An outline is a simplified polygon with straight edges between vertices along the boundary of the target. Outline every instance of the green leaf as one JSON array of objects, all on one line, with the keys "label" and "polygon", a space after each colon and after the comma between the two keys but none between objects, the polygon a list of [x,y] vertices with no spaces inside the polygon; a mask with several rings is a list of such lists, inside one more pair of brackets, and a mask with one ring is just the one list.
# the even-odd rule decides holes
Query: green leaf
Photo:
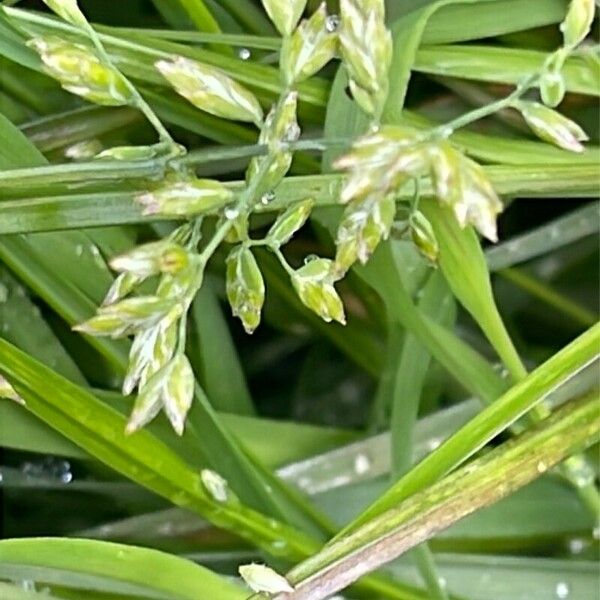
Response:
[{"label": "green leaf", "polygon": [[592,361],[599,355],[600,325],[595,325],[553,356],[506,392],[492,404],[486,408],[402,478],[362,514],[360,518],[345,529],[353,529],[359,524],[364,523],[374,516],[380,514],[401,500],[432,483],[467,459],[524,414],[540,403],[545,396]]},{"label": "green leaf", "polygon": [[199,473],[191,468],[172,450],[147,430],[143,430],[130,437],[125,434],[125,417],[96,398],[90,393],[66,380],[0,339],[0,369],[9,379],[25,400],[27,409],[56,429],[90,454],[124,475],[178,505],[187,507],[198,512],[217,525],[231,529],[237,534],[269,547],[283,535],[290,538],[286,552],[294,553],[306,551],[309,538],[279,523],[271,524],[268,518],[235,502],[221,503],[208,496],[200,482]]},{"label": "green leaf", "polygon": [[[540,70],[546,58],[546,53],[532,50],[487,46],[478,46],[442,45],[421,47],[417,53],[413,68],[418,72],[490,82],[499,82],[509,84],[517,84],[530,74]],[[565,80],[566,90],[570,92],[594,96],[600,95],[600,73],[595,65],[578,56],[572,56],[566,60],[562,73]]]},{"label": "green leaf", "polygon": [[440,247],[439,264],[453,293],[478,323],[498,353],[514,379],[520,379],[525,375],[526,371],[506,330],[495,303],[488,271],[478,238],[472,227],[462,229],[447,209],[434,200],[423,202],[422,209],[432,225]]},{"label": "green leaf", "polygon": [[92,540],[52,538],[31,538],[27,539],[10,539],[0,541],[0,576],[18,579],[25,579],[85,590],[93,590],[165,600],[169,599],[194,600],[201,598],[217,598],[225,600],[243,600],[247,595],[245,590],[208,570],[187,560],[155,550]]}]

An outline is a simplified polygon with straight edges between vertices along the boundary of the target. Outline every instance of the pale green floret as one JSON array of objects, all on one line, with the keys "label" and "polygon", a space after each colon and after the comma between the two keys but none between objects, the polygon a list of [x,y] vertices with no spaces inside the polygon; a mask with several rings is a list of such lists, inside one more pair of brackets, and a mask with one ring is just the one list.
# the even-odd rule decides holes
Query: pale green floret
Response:
[{"label": "pale green floret", "polygon": [[282,0],[262,0],[262,3],[267,13],[281,35],[285,37],[290,35],[296,26],[300,18],[306,7],[307,0],[287,0],[283,3]]},{"label": "pale green floret", "polygon": [[314,200],[307,199],[290,206],[287,210],[278,217],[269,230],[266,237],[269,245],[278,247],[287,243],[305,223],[309,216],[314,205]]},{"label": "pale green floret", "polygon": [[97,336],[109,336],[114,338],[123,337],[156,324],[173,308],[173,300],[156,296],[140,296],[123,300],[109,305],[103,306],[98,309],[97,315],[80,324],[73,327],[74,330]]},{"label": "pale green floret", "polygon": [[150,215],[159,214],[169,216],[191,217],[213,211],[226,205],[233,197],[233,193],[219,181],[208,179],[179,179],[172,177],[166,179],[155,189],[137,196],[136,200],[143,208],[143,215]]},{"label": "pale green floret", "polygon": [[248,565],[243,565],[239,567],[239,572],[244,581],[254,592],[271,594],[286,593],[292,592],[295,590],[286,579],[267,566],[253,563]]},{"label": "pale green floret", "polygon": [[[450,206],[462,227],[472,223],[487,239],[496,240],[496,216],[502,209],[502,205],[481,167],[455,149],[449,142],[428,140],[421,135],[404,127],[384,126],[375,133],[364,136],[355,143],[351,151],[336,161],[334,167],[347,169],[349,173],[341,193],[341,202],[345,203],[369,197],[380,198],[397,192],[408,179],[430,176],[439,201]],[[341,237],[341,243],[350,242],[350,234]],[[342,264],[350,262],[348,257]],[[364,255],[371,246],[367,245]]]},{"label": "pale green floret", "polygon": [[110,267],[119,272],[128,272],[141,278],[148,277],[160,273],[175,273],[186,267],[189,263],[189,254],[181,245],[165,240],[144,244],[111,259]]},{"label": "pale green floret", "polygon": [[269,156],[254,157],[251,161],[247,170],[246,177],[248,182],[256,177],[265,161],[270,165],[262,179],[262,189],[267,190],[272,190],[279,184],[290,168],[292,160],[292,153],[286,147],[288,143],[297,140],[300,135],[300,129],[297,122],[297,92],[291,91],[279,100],[273,107],[267,116],[259,137],[258,143],[267,146],[269,150]]},{"label": "pale green floret", "polygon": [[257,328],[260,322],[262,309],[265,297],[265,288],[263,278],[255,258],[250,249],[240,245],[232,250],[226,261],[226,293],[233,315],[240,318],[246,332],[250,334]]},{"label": "pale green floret", "polygon": [[128,105],[132,100],[132,95],[121,74],[114,68],[101,62],[99,58],[86,46],[67,42],[55,37],[47,38],[33,38],[27,44],[38,52],[48,74],[59,82],[64,89],[97,104],[112,106]]},{"label": "pale green floret", "polygon": [[411,214],[409,222],[411,239],[421,254],[432,264],[436,263],[439,253],[439,245],[432,227],[430,223],[424,215],[419,210]]},{"label": "pale green floret", "polygon": [[341,0],[340,5],[341,22],[339,30],[339,37],[341,53],[348,72],[350,89],[355,100],[364,111],[378,118],[386,101],[388,88],[388,71],[391,63],[392,51],[392,41],[391,34],[385,25],[383,2],[360,0]]},{"label": "pale green floret", "polygon": [[198,108],[214,115],[228,119],[253,122],[260,127],[263,119],[263,111],[257,99],[251,92],[221,71],[211,66],[180,56],[167,60],[160,60],[155,63],[156,68],[169,82],[178,93]]},{"label": "pale green floret", "polygon": [[339,276],[343,275],[357,261],[363,264],[367,262],[381,241],[388,238],[393,222],[396,208],[393,196],[385,196],[381,197],[373,195],[351,202],[348,206],[338,227],[336,238],[335,273]]},{"label": "pale green floret", "polygon": [[286,86],[291,86],[308,78],[315,74],[335,56],[338,45],[337,33],[328,29],[328,19],[325,2],[319,8],[309,19],[303,20],[291,36],[284,38],[280,56],[280,67]]},{"label": "pale green floret", "polygon": [[595,5],[594,0],[571,0],[565,20],[561,23],[560,28],[563,34],[565,47],[570,48],[574,48],[583,41],[590,31],[594,19],[595,11]]},{"label": "pale green floret", "polygon": [[310,309],[327,322],[334,320],[345,325],[345,317],[343,304],[333,285],[335,278],[333,270],[333,260],[319,258],[313,260],[294,272],[292,276],[292,282],[301,301]]},{"label": "pale green floret", "polygon": [[518,102],[516,106],[529,126],[540,139],[549,142],[569,151],[576,152],[583,152],[585,147],[580,143],[589,139],[585,132],[578,124],[559,113],[539,103],[531,102]]}]

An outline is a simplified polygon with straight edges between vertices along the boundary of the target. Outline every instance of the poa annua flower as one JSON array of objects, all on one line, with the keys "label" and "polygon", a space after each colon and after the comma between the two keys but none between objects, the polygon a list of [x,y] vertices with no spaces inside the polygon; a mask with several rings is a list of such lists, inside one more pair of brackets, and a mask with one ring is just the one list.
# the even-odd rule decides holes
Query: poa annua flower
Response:
[{"label": "poa annua flower", "polygon": [[294,589],[284,576],[282,576],[266,565],[254,564],[243,565],[239,567],[239,572],[242,578],[245,582],[254,592],[259,593],[275,594],[282,593],[289,593],[294,591]]},{"label": "poa annua flower", "polygon": [[170,60],[160,60],[155,63],[156,68],[169,82],[178,93],[198,108],[214,115],[228,119],[253,122],[260,127],[263,116],[262,109],[255,95],[224,73],[214,67],[181,56],[177,56]]},{"label": "poa annua flower", "polygon": [[127,105],[131,100],[131,93],[120,73],[112,67],[101,62],[99,58],[87,47],[79,44],[70,43],[54,37],[40,37],[29,40],[28,45],[38,52],[48,74],[59,82],[64,89],[97,104],[112,106]]},{"label": "poa annua flower", "polygon": [[285,37],[290,35],[296,26],[306,6],[307,0],[287,0],[285,3],[280,0],[262,0],[263,5],[267,13],[281,35]]},{"label": "poa annua flower", "polygon": [[306,306],[327,322],[334,320],[345,325],[345,317],[343,304],[334,286],[333,262],[328,259],[319,258],[312,260],[296,271],[292,276],[292,283],[301,301]]},{"label": "poa annua flower", "polygon": [[356,101],[365,112],[378,116],[387,97],[388,70],[391,62],[392,50],[392,41],[390,33],[385,26],[383,0],[340,0],[341,23],[339,37],[342,56],[348,71],[350,89]]},{"label": "poa annua flower", "polygon": [[115,270],[121,272],[127,272],[142,278],[148,277],[160,273],[175,273],[186,267],[189,263],[190,259],[188,251],[178,244],[165,240],[145,244],[138,246],[127,252],[111,259],[110,266]]},{"label": "poa annua flower", "polygon": [[102,302],[103,307],[114,303],[128,295],[145,279],[129,272],[123,272],[117,276],[111,285]]},{"label": "poa annua flower", "polygon": [[270,245],[278,247],[287,243],[304,224],[308,218],[314,205],[313,199],[308,199],[299,202],[291,206],[283,213],[279,216],[268,231],[266,238]]},{"label": "poa annua flower", "polygon": [[538,102],[518,102],[516,106],[529,126],[540,139],[549,142],[569,151],[576,152],[584,152],[584,146],[580,143],[589,139],[587,135],[579,125],[555,111],[539,103]]},{"label": "poa annua flower", "polygon": [[335,56],[338,44],[337,33],[329,31],[327,27],[327,14],[325,2],[313,14],[309,19],[303,20],[291,36],[284,38],[280,58],[280,67],[284,80],[285,85],[289,87],[310,77],[316,73]]},{"label": "poa annua flower", "polygon": [[594,19],[595,11],[595,7],[594,0],[571,0],[565,20],[561,23],[560,28],[563,34],[565,48],[574,48],[585,39],[589,32]]},{"label": "poa annua flower", "polygon": [[390,191],[399,189],[401,185],[411,177],[417,177],[425,172],[429,163],[425,145],[421,144],[418,134],[415,130],[397,126],[385,126],[373,134],[368,134],[360,138],[354,143],[351,151],[336,160],[334,167],[338,169],[344,169],[349,172],[341,191],[340,199],[343,204],[375,193],[385,195]]},{"label": "poa annua flower", "polygon": [[347,206],[337,231],[336,241],[335,274],[341,276],[357,261],[365,264],[381,241],[388,238],[393,222],[396,209],[394,196],[373,194],[352,202]]},{"label": "poa annua flower", "polygon": [[289,169],[292,161],[292,153],[285,148],[287,143],[297,140],[300,134],[300,129],[297,122],[297,92],[291,91],[284,96],[271,110],[267,116],[257,143],[268,146],[270,156],[253,158],[249,165],[246,177],[248,181],[256,177],[265,161],[269,161],[270,165],[262,181],[262,186],[265,191],[274,189],[281,181]]},{"label": "poa annua flower", "polygon": [[140,390],[126,428],[126,433],[133,433],[153,419],[160,410],[164,408],[166,415],[174,429],[180,436],[183,432],[186,417],[192,403],[194,390],[194,375],[188,360],[184,354],[179,353],[151,376]]},{"label": "poa annua flower", "polygon": [[[496,216],[502,209],[502,205],[482,169],[479,165],[463,155],[448,142],[428,140],[416,132],[403,127],[385,126],[375,133],[365,136],[357,141],[350,152],[337,160],[334,166],[350,170],[341,192],[341,203],[354,201],[371,196],[382,198],[389,194],[393,194],[409,179],[430,175],[437,196],[442,203],[451,206],[461,226],[472,224],[485,236],[496,241]],[[349,251],[348,259],[339,263],[348,263],[352,255]],[[344,235],[342,239],[349,243]]]},{"label": "poa annua flower", "polygon": [[73,328],[74,330],[94,336],[108,336],[114,338],[124,337],[142,329],[150,327],[160,321],[173,307],[173,303],[171,299],[154,296],[140,296],[125,299],[115,303],[100,307],[95,316]]},{"label": "poa annua flower", "polygon": [[470,159],[461,155],[460,166],[460,188],[452,206],[455,215],[462,228],[471,223],[484,237],[493,242],[497,242],[497,227],[496,223],[497,215],[503,210],[503,206],[487,177],[482,167]]},{"label": "poa annua flower", "polygon": [[411,238],[414,244],[419,251],[430,263],[435,264],[439,255],[439,245],[431,224],[421,211],[416,211],[410,215],[409,224]]},{"label": "poa annua flower", "polygon": [[241,245],[235,248],[228,257],[226,263],[226,291],[233,315],[240,318],[246,332],[250,334],[257,328],[260,322],[262,308],[265,297],[265,288],[263,278],[255,258],[250,249]]},{"label": "poa annua flower", "polygon": [[166,179],[155,189],[141,194],[136,197],[136,201],[142,206],[144,215],[153,215],[158,214],[176,217],[192,217],[197,215],[204,214],[223,207],[233,198],[233,193],[220,182],[216,180],[206,179],[179,179],[171,177]]}]

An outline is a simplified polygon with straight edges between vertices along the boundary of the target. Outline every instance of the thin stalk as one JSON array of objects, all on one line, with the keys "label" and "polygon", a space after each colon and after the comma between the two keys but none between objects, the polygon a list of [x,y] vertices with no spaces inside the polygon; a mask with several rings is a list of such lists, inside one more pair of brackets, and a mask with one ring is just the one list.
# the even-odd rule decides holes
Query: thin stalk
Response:
[{"label": "thin stalk", "polygon": [[500,276],[546,304],[567,316],[580,325],[587,327],[594,325],[598,319],[597,315],[561,294],[542,282],[530,276],[521,270],[513,268],[507,268],[497,272]]},{"label": "thin stalk", "polygon": [[518,84],[513,92],[507,96],[487,105],[466,113],[449,122],[430,131],[427,137],[448,137],[457,130],[462,128],[490,115],[509,107],[533,86],[540,76],[539,73],[534,73]]},{"label": "thin stalk", "polygon": [[97,33],[90,23],[86,20],[81,28],[89,37],[103,62],[118,72],[131,95],[135,106],[142,112],[158,133],[160,141],[174,147],[176,146],[175,142],[160,120],[149,105],[144,99],[138,90],[131,82],[116,66],[106,51]]}]

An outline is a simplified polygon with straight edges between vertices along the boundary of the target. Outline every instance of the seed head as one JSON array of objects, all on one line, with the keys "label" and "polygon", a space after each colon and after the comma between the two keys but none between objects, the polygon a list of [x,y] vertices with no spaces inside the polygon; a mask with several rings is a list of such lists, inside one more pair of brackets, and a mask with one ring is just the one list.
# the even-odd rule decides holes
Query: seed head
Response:
[{"label": "seed head", "polygon": [[336,254],[334,267],[336,275],[341,276],[358,260],[362,265],[366,263],[381,241],[388,238],[396,210],[394,198],[390,195],[381,197],[373,195],[353,202],[349,204],[339,225],[336,237]]},{"label": "seed head", "polygon": [[343,59],[348,71],[350,89],[356,101],[366,113],[377,115],[380,113],[387,96],[388,69],[391,63],[392,49],[391,35],[385,26],[383,2],[379,0],[341,0],[340,5],[341,21],[339,31],[340,46]]},{"label": "seed head", "polygon": [[568,48],[574,48],[582,42],[588,34],[594,19],[595,9],[594,0],[571,0],[567,14],[560,26],[564,39],[564,46]]},{"label": "seed head", "polygon": [[285,37],[289,36],[296,26],[306,6],[307,0],[287,0],[285,3],[280,0],[262,0],[263,5],[267,13],[281,35]]},{"label": "seed head", "polygon": [[254,122],[257,126],[261,126],[263,115],[262,109],[255,95],[224,73],[214,67],[181,56],[177,56],[169,60],[160,60],[155,63],[155,67],[169,82],[178,93],[198,108],[214,115],[228,119]]},{"label": "seed head", "polygon": [[301,301],[310,309],[316,313],[327,322],[334,320],[345,325],[345,316],[342,302],[334,287],[333,263],[330,259],[316,258],[294,272],[292,279],[292,283]]},{"label": "seed head", "polygon": [[233,315],[240,318],[247,333],[251,334],[259,325],[265,297],[265,288],[263,278],[257,263],[250,249],[240,245],[231,252],[226,261],[226,287],[227,297],[231,307]]},{"label": "seed head", "polygon": [[541,139],[573,152],[584,152],[584,147],[581,142],[590,139],[579,125],[556,111],[536,102],[520,102],[517,106],[528,125],[536,134]]},{"label": "seed head", "polygon": [[110,266],[115,270],[121,272],[128,272],[141,278],[145,278],[160,273],[176,273],[186,267],[190,260],[188,251],[178,244],[164,240],[140,245],[125,253],[113,258],[110,262]]},{"label": "seed head", "polygon": [[431,264],[436,264],[439,253],[439,245],[432,227],[430,223],[421,211],[415,211],[410,217],[409,222],[411,239],[419,251]]},{"label": "seed head", "polygon": [[329,31],[327,27],[328,21],[325,2],[313,14],[309,19],[303,20],[291,36],[284,38],[280,58],[280,68],[283,74],[285,86],[289,87],[310,77],[316,73],[335,56],[338,43],[337,34]]},{"label": "seed head", "polygon": [[216,180],[206,179],[185,179],[167,178],[154,190],[140,194],[136,197],[136,201],[142,206],[144,215],[153,215],[157,214],[176,217],[191,217],[213,211],[226,205],[233,197],[233,193],[220,182]]},{"label": "seed head", "polygon": [[295,590],[286,579],[267,566],[253,563],[254,564],[243,565],[239,567],[239,573],[245,582],[254,592],[259,593],[263,592],[268,594],[289,593]]},{"label": "seed head", "polygon": [[304,224],[308,218],[314,205],[313,199],[308,199],[299,202],[289,207],[285,212],[281,214],[270,228],[266,238],[270,244],[278,247],[287,243]]},{"label": "seed head", "polygon": [[114,68],[101,62],[99,58],[86,46],[67,42],[55,37],[38,37],[30,40],[27,45],[38,52],[48,74],[59,82],[64,89],[97,104],[112,106],[127,105],[131,100],[131,94],[121,74]]}]

